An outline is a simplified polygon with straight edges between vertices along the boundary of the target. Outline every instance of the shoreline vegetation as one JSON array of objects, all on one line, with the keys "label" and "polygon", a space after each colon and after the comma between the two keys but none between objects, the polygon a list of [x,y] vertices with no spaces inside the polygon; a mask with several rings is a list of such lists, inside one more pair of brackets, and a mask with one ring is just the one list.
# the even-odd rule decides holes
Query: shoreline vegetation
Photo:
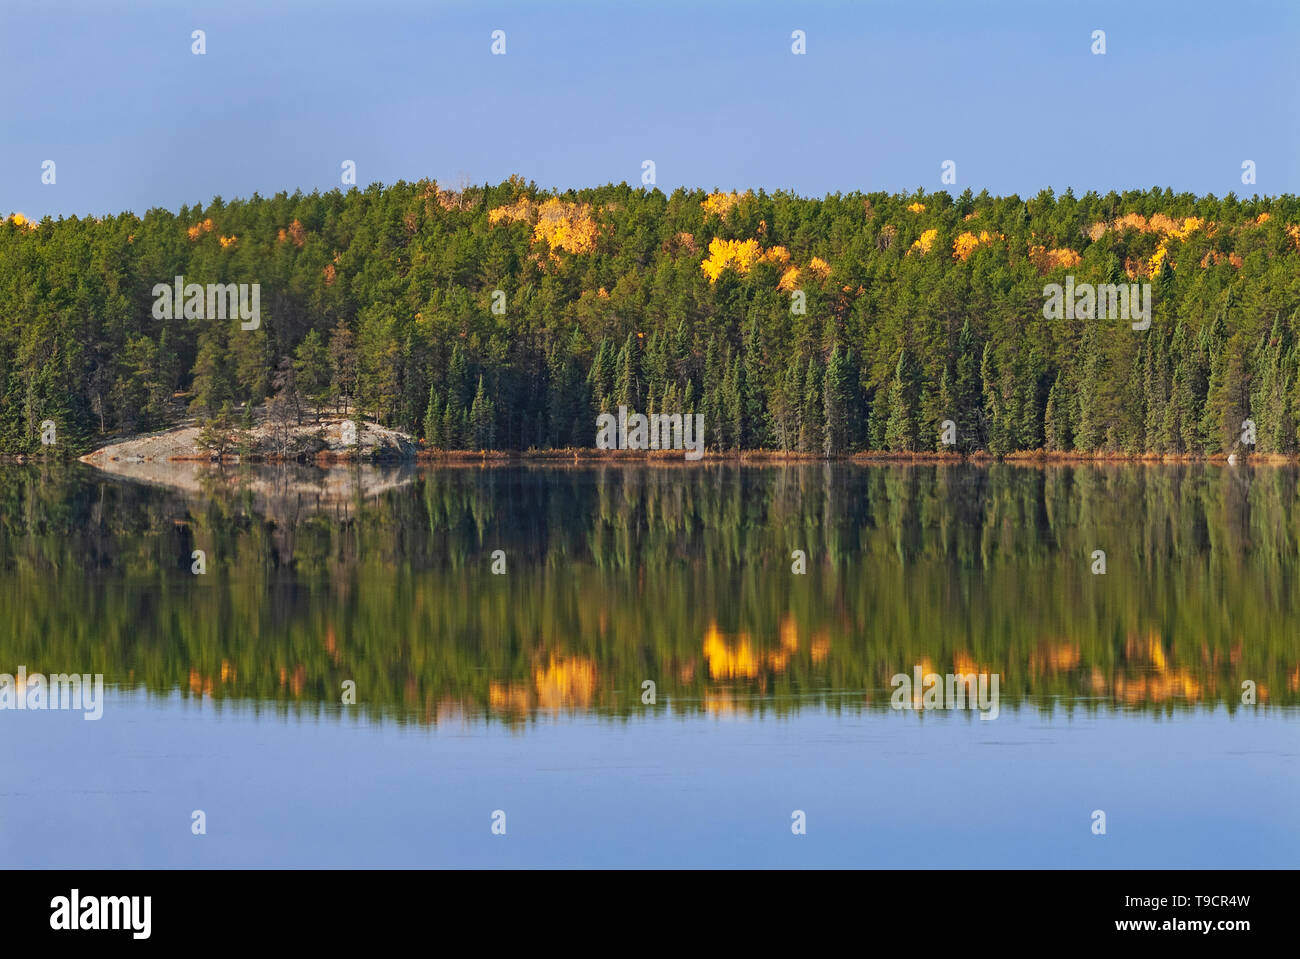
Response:
[{"label": "shoreline vegetation", "polygon": [[[688,461],[680,450],[606,450],[593,447],[515,450],[442,450],[417,448],[407,453],[326,449],[310,454],[286,455],[265,452],[216,455],[200,452],[159,457],[143,456],[131,452],[133,439],[123,439],[77,459],[98,468],[112,461],[120,474],[129,475],[129,466],[143,463],[210,464],[216,466],[248,464],[333,466],[355,463],[389,464],[408,463],[439,465],[581,464],[586,465],[635,464],[663,466],[816,464],[820,463],[990,465],[996,463],[1028,465],[1113,464],[1117,465],[1206,464],[1265,466],[1300,464],[1300,454],[1195,454],[1033,451],[1016,451],[996,457],[985,452],[930,451],[916,452],[870,451],[830,455],[795,451],[763,450],[705,451],[700,458]],[[0,462],[37,463],[53,458],[38,454],[0,454]]]},{"label": "shoreline vegetation", "polygon": [[[1019,465],[1124,464],[1142,465],[1208,463],[1258,466],[1300,464],[1300,454],[1199,454],[1094,452],[1034,450],[1016,451],[996,456],[981,450],[962,452],[956,450],[900,452],[884,450],[834,454],[781,450],[706,450],[699,459],[687,460],[681,450],[602,449],[595,447],[514,450],[430,449],[406,434],[369,422],[324,418],[303,423],[300,430],[316,442],[289,452],[275,452],[265,432],[231,440],[235,451],[206,449],[199,446],[200,428],[192,424],[140,435],[121,437],[77,460],[101,468],[112,462],[114,472],[129,476],[131,465],[172,463],[201,465],[280,464],[331,466],[358,463],[388,464],[413,463],[436,465],[583,464],[709,465],[714,463],[760,465],[835,463],[960,464],[986,465],[1000,462]],[[68,458],[57,451],[28,454],[0,454],[0,462],[29,463]],[[342,423],[353,422],[361,442],[348,448],[337,442]]]},{"label": "shoreline vegetation", "polygon": [[[1185,461],[1237,454],[1295,456],[1300,443],[1300,198],[1177,195],[1171,190],[1016,195],[857,192],[806,198],[782,191],[661,190],[617,184],[557,193],[514,176],[503,183],[448,189],[431,180],[309,194],[299,192],[108,216],[0,220],[0,453],[31,455],[51,444],[74,456],[187,419],[227,456],[222,432],[253,428],[247,410],[269,408],[267,457],[294,459],[337,454],[335,438],[314,439],[304,409],[327,409],[402,435],[415,448],[390,455],[414,458],[431,449],[498,452],[523,459],[566,458],[595,440],[597,417],[617,411],[704,417],[709,461],[824,458],[927,460],[953,446],[963,455],[1062,461]],[[1141,290],[1140,323],[1114,317],[1109,296]],[[231,306],[247,289],[250,321]]]}]

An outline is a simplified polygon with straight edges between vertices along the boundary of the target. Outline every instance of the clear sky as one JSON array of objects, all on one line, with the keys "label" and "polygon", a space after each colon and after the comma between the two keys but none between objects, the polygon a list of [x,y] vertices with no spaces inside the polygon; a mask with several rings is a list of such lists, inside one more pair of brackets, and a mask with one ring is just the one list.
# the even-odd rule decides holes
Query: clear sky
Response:
[{"label": "clear sky", "polygon": [[[1300,3],[1295,0],[1100,0],[938,0],[830,2],[628,2],[365,0],[345,3],[256,0],[77,0],[2,0],[3,94],[0,98],[0,212],[87,215],[271,193],[340,187],[341,162],[355,160],[358,184],[429,178],[495,183],[515,172],[549,189],[641,181],[643,160],[655,161],[658,187],[793,189],[804,196],[855,190],[966,189],[1031,195],[1046,187],[1077,191],[1160,187],[1222,195],[1300,193]],[[956,162],[956,186],[939,182],[944,160]],[[191,53],[194,29],[206,31],[206,55]],[[1256,185],[1241,184],[1243,160],[1256,163]],[[506,32],[506,54],[493,56],[491,33]],[[795,29],[806,31],[806,55],[791,52]],[[1093,30],[1105,30],[1106,54],[1093,55]],[[56,161],[56,183],[41,183],[44,160]]]}]

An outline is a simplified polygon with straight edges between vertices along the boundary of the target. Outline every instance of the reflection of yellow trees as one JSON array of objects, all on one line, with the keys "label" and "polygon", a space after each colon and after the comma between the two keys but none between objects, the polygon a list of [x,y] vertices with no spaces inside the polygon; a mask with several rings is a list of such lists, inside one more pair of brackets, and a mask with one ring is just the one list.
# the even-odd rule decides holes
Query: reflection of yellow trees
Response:
[{"label": "reflection of yellow trees", "polygon": [[730,691],[725,690],[718,692],[706,692],[703,698],[703,706],[706,712],[715,715],[725,715],[737,712],[737,704]]},{"label": "reflection of yellow trees", "polygon": [[531,710],[532,702],[531,692],[526,685],[514,683],[500,683],[493,681],[489,687],[489,708],[494,711],[525,715]]},{"label": "reflection of yellow trees", "polygon": [[[764,670],[780,673],[786,669],[791,658],[799,650],[798,626],[792,617],[787,616],[780,625],[780,649],[760,653],[756,651],[749,635],[745,633],[739,634],[734,644],[727,644],[714,622],[710,624],[703,641],[703,651],[711,679],[754,679]],[[814,640],[812,651],[814,663],[825,659],[829,651],[829,639],[823,630]]]},{"label": "reflection of yellow trees", "polygon": [[1054,674],[1075,669],[1080,664],[1080,651],[1077,646],[1067,641],[1054,643],[1044,642],[1029,656],[1029,668],[1033,674],[1049,673]]},{"label": "reflection of yellow trees", "polygon": [[[216,686],[234,682],[236,675],[235,667],[226,660],[221,660],[219,678],[207,675],[196,669],[190,669],[188,675],[188,687],[192,695],[212,698]],[[300,665],[299,670],[303,670]]]},{"label": "reflection of yellow trees", "polygon": [[594,662],[583,657],[574,657],[557,661],[552,657],[545,668],[534,670],[534,680],[540,708],[555,709],[569,707],[585,708],[591,704],[595,688],[596,672]]},{"label": "reflection of yellow trees", "polygon": [[759,665],[750,641],[743,634],[734,648],[728,646],[717,629],[716,625],[711,623],[703,642],[703,652],[708,665],[710,677],[714,679],[735,678],[752,678],[758,675]]},{"label": "reflection of yellow trees", "polygon": [[292,694],[296,697],[300,695],[304,687],[306,678],[306,672],[303,664],[298,664],[291,675],[285,667],[281,667],[279,675],[280,686],[283,688],[287,685]]},{"label": "reflection of yellow trees", "polygon": [[[1179,698],[1192,702],[1199,700],[1202,693],[1202,684],[1188,668],[1171,666],[1159,637],[1152,632],[1143,640],[1131,635],[1125,646],[1126,660],[1145,669],[1144,673],[1134,676],[1116,675],[1112,689],[1114,698],[1127,704],[1148,703],[1160,703]],[[1266,698],[1267,690],[1260,686],[1259,693],[1261,701]]]},{"label": "reflection of yellow trees", "polygon": [[198,695],[211,696],[213,687],[212,682],[210,677],[206,678],[201,675],[199,671],[195,670],[190,670],[188,678],[188,683],[191,694]]},{"label": "reflection of yellow trees", "polygon": [[550,655],[546,664],[534,667],[532,687],[522,683],[504,683],[492,682],[489,687],[489,705],[494,711],[521,714],[531,711],[534,706],[543,710],[586,709],[592,705],[596,686],[596,668],[594,662],[587,658],[578,656],[557,659]]}]

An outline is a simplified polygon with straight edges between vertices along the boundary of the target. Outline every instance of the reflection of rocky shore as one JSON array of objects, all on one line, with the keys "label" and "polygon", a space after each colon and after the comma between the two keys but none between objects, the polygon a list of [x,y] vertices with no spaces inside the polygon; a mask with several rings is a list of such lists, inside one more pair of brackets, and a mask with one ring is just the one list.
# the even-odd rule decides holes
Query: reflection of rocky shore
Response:
[{"label": "reflection of rocky shore", "polygon": [[405,485],[416,476],[416,468],[409,463],[392,465],[346,464],[322,466],[298,464],[252,464],[240,465],[177,461],[128,462],[124,460],[102,460],[93,463],[99,470],[118,478],[174,490],[191,500],[231,497],[251,497],[250,507],[255,513],[283,524],[291,524],[301,516],[324,511],[346,518],[350,512],[350,504],[359,499],[369,499]]}]

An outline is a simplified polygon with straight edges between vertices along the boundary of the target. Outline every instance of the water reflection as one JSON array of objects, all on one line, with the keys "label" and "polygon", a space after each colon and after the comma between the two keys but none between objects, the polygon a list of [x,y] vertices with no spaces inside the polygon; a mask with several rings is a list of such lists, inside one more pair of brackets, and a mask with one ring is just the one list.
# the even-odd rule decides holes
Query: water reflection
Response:
[{"label": "water reflection", "polygon": [[[357,708],[372,716],[430,724],[474,714],[519,724],[539,715],[576,712],[618,717],[653,709],[698,713],[785,713],[813,703],[836,710],[889,709],[891,675],[913,672],[1000,673],[1003,708],[1174,711],[1240,705],[1246,683],[1264,707],[1300,703],[1300,612],[1295,604],[1300,482],[1293,467],[1248,471],[1210,466],[844,466],[532,467],[205,473],[135,482],[80,466],[0,466],[0,670],[103,672],[108,683],[209,700],[291,708],[336,706],[345,681],[356,682]],[[206,554],[207,573],[190,572],[195,549]],[[1106,553],[1107,573],[1092,573],[1096,550]],[[807,573],[794,572],[796,549],[807,554]],[[505,573],[491,573],[496,550],[504,551]]]}]

